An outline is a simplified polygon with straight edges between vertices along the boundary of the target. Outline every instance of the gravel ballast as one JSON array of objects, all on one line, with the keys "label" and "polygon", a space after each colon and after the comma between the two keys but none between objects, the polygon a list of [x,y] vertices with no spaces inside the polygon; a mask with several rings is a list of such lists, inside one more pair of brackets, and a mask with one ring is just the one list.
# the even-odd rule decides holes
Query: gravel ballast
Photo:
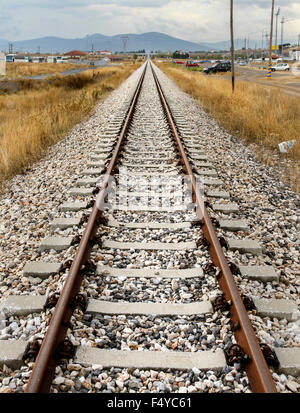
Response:
[{"label": "gravel ballast", "polygon": [[[75,187],[101,137],[132,91],[141,72],[140,68],[105,100],[99,103],[93,115],[71,130],[66,138],[48,150],[45,157],[22,174],[9,181],[0,199],[0,304],[9,295],[21,295],[36,294],[46,296],[53,291],[60,291],[69,271],[62,271],[45,279],[23,276],[23,268],[28,261],[63,262],[75,256],[76,244],[63,251],[39,251],[39,244],[45,238],[52,236],[72,237],[83,232],[84,226],[52,230],[49,224],[56,218],[78,218],[82,212],[60,212],[58,207],[65,202],[86,201],[85,197],[69,195],[69,190]],[[156,69],[163,87],[168,97],[182,113],[185,123],[197,138],[211,165],[223,182],[219,189],[230,193],[230,199],[217,198],[219,203],[235,202],[239,207],[239,213],[223,214],[209,208],[212,217],[219,219],[247,219],[249,231],[228,231],[217,229],[219,236],[235,239],[249,238],[258,241],[263,248],[261,255],[224,250],[228,261],[243,265],[272,265],[279,276],[279,282],[253,281],[236,274],[235,278],[241,293],[267,298],[286,298],[300,305],[299,256],[299,196],[278,180],[275,170],[259,163],[251,150],[226,132],[187,95],[178,89],[160,70]],[[216,312],[203,316],[142,316],[108,315],[90,316],[77,309],[72,316],[73,329],[68,336],[75,345],[128,350],[175,351],[195,351],[223,349],[235,340],[230,328],[228,314]],[[90,392],[119,393],[159,392],[164,393],[233,393],[251,392],[246,374],[239,365],[225,367],[222,372],[200,371],[196,366],[190,371],[170,370],[164,371],[114,368],[108,369],[98,365],[82,366],[71,361],[56,368],[56,375],[50,392],[86,393]],[[81,288],[89,298],[111,301],[170,303],[190,303],[202,300],[211,300],[220,293],[214,271],[191,280],[148,278],[87,274]],[[176,251],[131,249],[123,250],[94,247],[91,256],[94,263],[122,269],[148,268],[153,269],[180,269],[206,266],[210,261],[207,247],[201,245],[195,250]],[[151,145],[157,145],[156,137],[166,140],[172,161],[176,152],[148,69],[133,123],[129,135]],[[174,229],[116,228],[102,225],[99,230],[103,240],[129,242],[153,242],[172,243],[196,241],[203,235],[200,227]],[[300,319],[291,322],[268,317],[261,318],[253,310],[248,314],[258,338],[272,347],[300,347]],[[0,340],[31,339],[45,334],[53,309],[39,314],[8,318],[0,324]],[[121,222],[191,222],[195,217],[193,211],[156,212],[115,210],[105,212],[105,216]],[[32,367],[30,363],[13,372],[5,366],[0,369],[0,392],[23,392]],[[300,381],[298,377],[272,372],[278,392],[300,392]],[[155,171],[147,163],[156,164],[148,154],[151,161],[137,162],[139,167],[127,166],[128,172]],[[161,172],[182,172],[178,162],[166,164],[160,162]],[[144,191],[143,184],[138,185],[139,177],[134,177],[130,191]],[[159,203],[156,198],[151,205],[169,206],[168,198]],[[135,199],[130,205],[140,206],[144,199]],[[166,178],[168,189],[172,187],[172,178]],[[125,145],[123,162],[128,162]],[[133,156],[131,163],[138,161],[138,156]]]}]

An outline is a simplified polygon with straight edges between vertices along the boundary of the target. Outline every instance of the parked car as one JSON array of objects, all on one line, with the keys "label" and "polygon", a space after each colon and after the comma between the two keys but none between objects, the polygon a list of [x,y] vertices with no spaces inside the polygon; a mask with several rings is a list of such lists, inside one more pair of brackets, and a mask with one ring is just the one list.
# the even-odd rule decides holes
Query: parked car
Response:
[{"label": "parked car", "polygon": [[231,63],[229,62],[219,62],[217,63],[216,63],[212,66],[204,69],[203,72],[207,74],[220,72],[224,72],[231,71]]},{"label": "parked car", "polygon": [[191,61],[187,61],[186,63],[186,67],[199,67],[199,64],[197,62]]},{"label": "parked car", "polygon": [[175,61],[175,64],[184,64],[184,62],[180,61]]},{"label": "parked car", "polygon": [[289,71],[290,69],[290,67],[288,63],[280,63],[276,65],[271,68],[272,71]]}]

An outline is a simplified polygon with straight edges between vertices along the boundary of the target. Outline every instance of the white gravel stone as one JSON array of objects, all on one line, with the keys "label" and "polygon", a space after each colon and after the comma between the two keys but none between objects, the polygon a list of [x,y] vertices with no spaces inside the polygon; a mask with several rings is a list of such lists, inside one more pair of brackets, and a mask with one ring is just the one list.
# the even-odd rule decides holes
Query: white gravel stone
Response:
[{"label": "white gravel stone", "polygon": [[[185,141],[198,147],[210,164],[209,168],[218,171],[218,190],[230,193],[231,200],[218,199],[220,205],[236,204],[237,208],[228,214],[208,208],[212,216],[218,219],[246,219],[250,231],[223,232],[219,227],[218,236],[240,240],[245,237],[259,242],[263,249],[259,256],[237,251],[227,251],[228,260],[244,266],[273,266],[280,278],[265,282],[234,276],[242,293],[263,298],[288,299],[300,305],[299,267],[296,258],[299,254],[298,219],[299,197],[279,180],[277,169],[259,163],[253,150],[227,133],[189,97],[158,71],[163,86],[186,126]],[[0,304],[9,295],[33,294],[46,296],[52,291],[61,290],[66,274],[53,274],[37,283],[28,277],[22,277],[23,269],[27,261],[63,262],[74,257],[76,245],[62,251],[38,251],[39,242],[51,235],[50,222],[58,218],[74,219],[86,211],[85,198],[67,194],[77,181],[85,177],[89,156],[102,142],[109,123],[131,93],[140,72],[135,74],[118,89],[97,106],[93,115],[72,129],[66,138],[48,150],[44,158],[10,181],[0,198]],[[146,268],[157,270],[156,279],[119,277],[115,278],[107,274],[89,276],[82,284],[88,295],[96,299],[155,302],[193,302],[203,298],[209,300],[219,292],[214,274],[202,274],[194,280],[162,280],[159,276],[159,269],[203,268],[210,260],[206,248],[190,251],[138,252],[133,248],[128,251],[109,250],[102,253],[93,250],[92,256],[98,263],[119,268]],[[152,314],[147,317],[104,317],[99,321],[84,320],[85,315],[77,309],[72,318],[75,328],[70,334],[72,342],[90,347],[108,348],[111,344],[126,350],[150,348],[164,351],[179,349],[187,351],[222,348],[233,338],[227,317],[216,314],[204,320],[183,317],[164,319]],[[196,367],[189,372],[119,369],[105,369],[101,366],[84,367],[71,361],[65,369],[59,368],[52,387],[52,392],[63,392],[60,387],[67,386],[64,391],[77,392],[97,391],[102,392],[164,392],[168,390],[172,392],[250,392],[247,376],[235,366],[222,372],[203,372]],[[170,159],[174,158],[175,151],[152,83],[148,77],[145,91],[141,93],[141,106],[134,117],[138,121],[139,111],[146,111],[149,117],[139,124],[138,135],[142,144],[145,135],[149,141],[137,171],[143,173],[146,162],[159,163],[163,152],[154,154],[153,145],[164,144]],[[299,346],[300,340],[299,323],[261,317],[253,312],[248,315],[259,338],[276,348]],[[125,228],[110,229],[109,238],[125,242],[146,241],[176,242],[195,241],[199,235],[199,229],[169,229]],[[27,338],[45,333],[51,317],[50,311],[39,315],[29,315],[23,318],[11,317],[5,321],[5,327],[0,332],[0,339]],[[189,222],[194,212],[134,211],[128,212],[119,210],[105,215],[120,222],[170,222]],[[4,366],[0,371],[0,391],[23,391],[33,366],[29,363],[13,373]],[[273,376],[280,392],[300,392],[296,377],[286,374]],[[83,228],[71,228],[55,230],[55,236],[72,237],[83,232]],[[178,170],[177,162],[167,166],[161,164],[158,170],[171,173]],[[132,190],[138,192],[144,190],[139,177],[135,177]],[[127,139],[131,149],[137,137],[132,128]],[[155,197],[166,210],[171,199]],[[174,175],[169,175],[168,188],[172,186]],[[78,209],[69,205],[75,201],[81,204]],[[67,203],[69,207],[59,210],[60,206]],[[175,196],[171,204],[178,207]],[[139,160],[133,152],[134,163]],[[201,160],[202,155],[194,155]]]}]

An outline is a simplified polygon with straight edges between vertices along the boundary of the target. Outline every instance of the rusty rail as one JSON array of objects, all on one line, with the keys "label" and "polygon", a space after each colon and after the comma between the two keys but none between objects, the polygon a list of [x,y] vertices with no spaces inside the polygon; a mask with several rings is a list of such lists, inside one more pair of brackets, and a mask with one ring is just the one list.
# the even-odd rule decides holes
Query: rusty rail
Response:
[{"label": "rusty rail", "polygon": [[234,327],[234,335],[238,343],[249,357],[249,361],[246,363],[245,367],[249,380],[252,391],[256,393],[276,393],[276,387],[259,345],[252,326],[225,256],[199,190],[196,184],[196,180],[186,154],[168,104],[163,92],[156,74],[151,63],[152,71],[164,110],[177,145],[184,169],[186,173],[190,178],[193,195],[193,200],[196,204],[198,217],[202,222],[202,230],[206,239],[209,243],[209,250],[212,261],[221,271],[218,281],[227,301],[231,301],[230,313],[232,323]]},{"label": "rusty rail", "polygon": [[120,134],[112,155],[111,160],[107,168],[101,188],[94,205],[74,258],[71,268],[62,290],[53,314],[48,329],[44,338],[26,388],[25,393],[48,393],[55,373],[55,368],[57,364],[57,351],[65,339],[73,311],[71,303],[74,298],[79,291],[83,278],[81,271],[82,267],[87,263],[92,247],[102,213],[100,209],[105,200],[107,187],[111,176],[115,167],[118,156],[133,115],[135,107],[143,82],[147,66],[146,64],[139,81]]}]

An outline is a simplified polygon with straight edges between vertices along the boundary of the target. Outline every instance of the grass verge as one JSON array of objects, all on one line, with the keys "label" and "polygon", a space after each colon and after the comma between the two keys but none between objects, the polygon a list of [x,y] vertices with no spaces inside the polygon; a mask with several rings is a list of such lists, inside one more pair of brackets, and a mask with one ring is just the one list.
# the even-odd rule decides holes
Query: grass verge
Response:
[{"label": "grass verge", "polygon": [[56,76],[47,81],[31,81],[23,83],[23,88],[16,93],[7,95],[0,95],[0,186],[2,186],[5,180],[23,171],[32,163],[40,158],[48,146],[57,142],[76,124],[89,114],[99,100],[103,98],[110,92],[118,87],[132,72],[141,65],[132,63],[114,67],[102,68],[85,72],[81,74],[67,77]]},{"label": "grass verge", "polygon": [[[259,148],[260,158],[270,164],[278,157],[278,143],[285,141],[297,140],[295,146],[286,154],[281,154],[278,160],[287,160],[288,168],[283,175],[294,188],[299,190],[300,134],[300,102],[298,98],[287,95],[276,90],[247,82],[236,82],[235,94],[231,94],[231,80],[220,78],[212,78],[198,72],[192,72],[179,67],[172,67],[167,63],[157,63],[157,66],[183,90],[197,100],[205,110],[213,116],[224,128],[248,143],[255,143]],[[266,147],[266,152],[261,151]]]}]

